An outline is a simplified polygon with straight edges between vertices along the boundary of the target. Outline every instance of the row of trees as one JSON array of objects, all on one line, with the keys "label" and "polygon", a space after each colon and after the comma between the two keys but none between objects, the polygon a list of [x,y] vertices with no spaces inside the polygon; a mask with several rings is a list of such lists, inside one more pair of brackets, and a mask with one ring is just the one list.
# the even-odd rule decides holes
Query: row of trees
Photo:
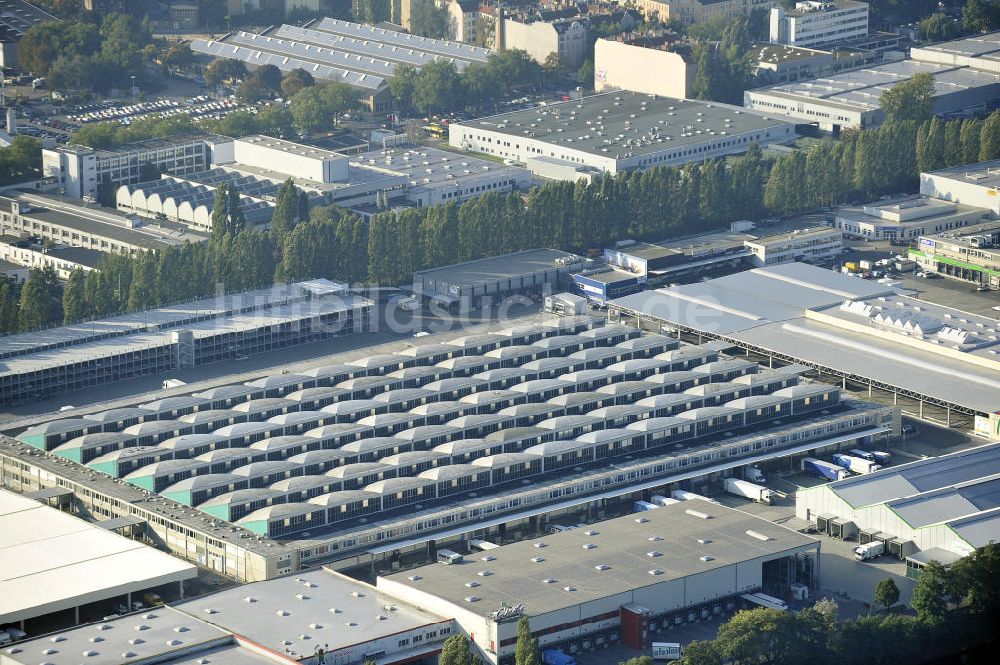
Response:
[{"label": "row of trees", "polygon": [[911,602],[917,616],[908,616],[888,609],[900,599],[898,589],[890,579],[882,580],[876,590],[876,600],[888,611],[864,615],[852,620],[838,621],[838,607],[833,601],[824,600],[803,611],[792,613],[762,608],[741,612],[721,626],[716,640],[691,643],[685,650],[680,665],[758,665],[762,663],[777,665],[864,663],[870,665],[923,662],[976,648],[992,640],[1000,613],[1000,590],[995,583],[1000,570],[1000,549],[991,543],[946,569],[934,561],[925,568],[913,591]]},{"label": "row of trees", "polygon": [[439,61],[423,66],[419,71],[409,66],[398,66],[389,81],[389,91],[402,110],[415,110],[421,113],[432,113],[463,108],[469,104],[482,105],[509,96],[513,90],[538,83],[542,67],[523,50],[513,49],[490,54],[486,63],[474,63],[467,66],[460,75],[452,62]]},{"label": "row of trees", "polygon": [[754,145],[747,154],[734,160],[729,169],[723,160],[711,160],[682,167],[656,167],[643,172],[631,172],[594,179],[593,183],[556,181],[534,189],[528,194],[490,192],[465,202],[376,214],[370,222],[368,250],[368,280],[380,284],[404,284],[416,270],[537,247],[557,247],[575,251],[604,246],[622,238],[659,239],[714,229],[738,217],[759,217],[764,211],[760,205],[766,165],[759,149]]},{"label": "row of trees", "polygon": [[138,20],[129,14],[114,13],[106,15],[99,25],[88,21],[55,21],[36,24],[27,31],[18,46],[18,57],[22,68],[39,76],[48,77],[51,85],[59,89],[85,89],[92,88],[105,93],[112,87],[129,85],[133,76],[141,83],[148,79],[144,61],[156,52],[150,41],[149,24]]}]

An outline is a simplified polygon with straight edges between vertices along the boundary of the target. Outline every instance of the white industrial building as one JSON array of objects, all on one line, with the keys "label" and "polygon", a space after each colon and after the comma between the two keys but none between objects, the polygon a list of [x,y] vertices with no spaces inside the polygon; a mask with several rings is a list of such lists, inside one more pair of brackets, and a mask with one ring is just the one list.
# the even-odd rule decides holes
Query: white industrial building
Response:
[{"label": "white industrial building", "polygon": [[976,164],[957,166],[920,174],[920,191],[922,195],[987,210],[995,216],[1000,216],[1000,159]]},{"label": "white industrial building", "polygon": [[256,135],[233,140],[233,161],[240,164],[265,169],[279,170],[296,179],[305,179],[320,183],[332,183],[348,179],[348,157],[339,153],[311,146],[260,135]]},{"label": "white industrial building", "polygon": [[[789,142],[796,138],[795,125],[784,119],[719,103],[677,99],[627,92],[608,92],[570,101],[483,118],[450,125],[449,142],[452,147],[525,163],[538,175],[547,176],[545,164],[602,171],[609,174],[660,166],[675,165],[745,152],[751,144],[766,145]],[[564,177],[561,170],[555,177]]]},{"label": "white industrial building", "polygon": [[363,153],[352,157],[350,163],[354,169],[382,173],[404,179],[404,188],[397,193],[402,195],[406,201],[419,207],[455,202],[459,203],[489,192],[504,193],[528,188],[532,182],[532,174],[528,169],[512,165],[500,164],[470,156],[423,146],[415,147],[402,146]]},{"label": "white industrial building", "polygon": [[142,543],[117,534],[101,526],[48,506],[38,501],[0,488],[0,589],[0,623],[21,625],[43,616],[66,612],[77,624],[83,619],[94,620],[111,613],[118,604],[141,600],[141,593],[159,587],[172,584],[183,594],[183,581],[198,576],[195,566]]},{"label": "white industrial building", "polygon": [[53,243],[99,251],[105,253],[129,253],[182,245],[186,242],[197,243],[205,240],[207,236],[193,231],[186,225],[172,223],[166,220],[146,221],[109,209],[86,205],[74,200],[56,196],[22,193],[13,198],[0,197],[0,229],[4,235],[48,240]]},{"label": "white industrial building", "polygon": [[638,35],[630,41],[604,38],[598,39],[594,46],[594,88],[597,93],[613,90],[626,90],[680,99],[691,98],[691,89],[696,69],[690,45],[684,43],[672,48],[667,39],[654,36]]},{"label": "white industrial building", "polygon": [[490,663],[513,663],[518,616],[526,615],[542,649],[560,647],[570,653],[619,641],[632,648],[644,649],[650,632],[663,630],[668,637],[673,625],[730,612],[740,606],[740,594],[762,590],[779,597],[790,597],[793,583],[815,589],[819,583],[819,541],[782,526],[712,503],[695,499],[489,550],[448,566],[436,564],[377,578],[377,588],[434,612],[453,617]]},{"label": "white industrial building", "polygon": [[[900,199],[881,200],[858,206],[850,206],[837,209],[833,222],[834,226],[844,234],[874,240],[913,241],[923,235],[938,233],[981,223],[992,217],[989,209],[942,199],[923,196],[908,196]],[[927,187],[925,191],[934,192],[933,187]]]},{"label": "white industrial building", "polygon": [[824,524],[836,519],[853,523],[848,532],[857,532],[862,543],[880,540],[885,542],[887,551],[903,560],[920,553],[908,567],[917,568],[930,559],[948,563],[990,543],[1000,541],[1000,443],[992,443],[933,458],[929,458],[883,469],[876,472],[799,490],[796,496],[796,515],[800,518]]},{"label": "white industrial building", "polygon": [[336,205],[368,213],[375,208],[380,195],[393,204],[424,206],[454,202],[459,203],[487,192],[508,192],[527,188],[531,183],[531,173],[526,169],[428,147],[399,146],[348,156],[302,144],[261,136],[234,140],[223,150],[217,150],[220,159],[209,169],[185,175],[166,174],[157,180],[120,186],[116,193],[116,205],[123,212],[184,225],[200,232],[210,232],[215,190],[223,183],[235,188],[240,194],[242,212],[249,223],[265,224],[270,220],[281,184],[291,177],[297,187],[306,193],[313,205]]},{"label": "white industrial building", "polygon": [[1000,96],[1000,74],[996,61],[1000,53],[1000,32],[948,42],[923,49],[913,49],[908,59],[826,76],[750,90],[744,92],[744,106],[762,112],[779,114],[816,124],[824,131],[877,126],[885,119],[880,106],[882,94],[897,84],[909,80],[916,74],[927,73],[935,78],[935,112],[942,113],[985,105]]},{"label": "white industrial building", "polygon": [[784,233],[759,237],[757,239],[745,241],[744,245],[751,253],[749,260],[756,267],[768,266],[797,261],[809,263],[821,263],[838,258],[842,251],[842,234],[839,230],[825,226],[799,229]]},{"label": "white industrial building", "polygon": [[198,134],[146,140],[111,149],[96,149],[76,144],[42,148],[42,177],[57,179],[62,194],[73,199],[88,197],[99,198],[101,188],[110,187],[112,192],[122,184],[139,182],[142,168],[147,165],[154,167],[162,173],[181,175],[204,170],[220,157],[212,153],[217,148],[231,151],[232,139],[211,134]]},{"label": "white industrial building", "polygon": [[809,48],[822,47],[869,36],[869,7],[867,3],[854,0],[806,0],[795,3],[794,8],[772,7],[770,11],[769,39],[772,43]]}]

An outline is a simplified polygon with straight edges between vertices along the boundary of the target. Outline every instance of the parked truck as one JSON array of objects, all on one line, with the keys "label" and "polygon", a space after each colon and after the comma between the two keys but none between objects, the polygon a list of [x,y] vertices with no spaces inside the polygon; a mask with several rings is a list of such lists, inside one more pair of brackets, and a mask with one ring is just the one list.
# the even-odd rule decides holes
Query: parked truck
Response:
[{"label": "parked truck", "polygon": [[878,470],[881,468],[876,462],[845,454],[837,453],[831,457],[834,463],[854,473],[861,475],[868,474]]},{"label": "parked truck", "polygon": [[717,503],[715,500],[695,493],[684,490],[673,490],[671,493],[671,497],[676,500],[681,501],[696,499],[703,500],[712,503]]},{"label": "parked truck", "polygon": [[891,453],[883,451],[871,451],[875,462],[884,467],[888,465],[891,461],[892,456]]},{"label": "parked truck", "polygon": [[749,466],[743,468],[743,475],[744,479],[753,483],[762,484],[766,484],[766,479],[764,474],[761,469],[755,466]]},{"label": "parked truck", "polygon": [[870,461],[875,461],[875,457],[872,453],[858,449],[850,449],[847,453],[849,455]]},{"label": "parked truck", "polygon": [[736,496],[740,496],[765,505],[770,505],[773,499],[771,490],[763,486],[752,483],[747,481],[734,478],[726,478],[724,485],[725,491]]},{"label": "parked truck", "polygon": [[815,476],[835,481],[849,477],[849,472],[844,468],[836,464],[813,458],[804,458],[801,463],[801,470]]},{"label": "parked truck", "polygon": [[542,651],[542,661],[543,665],[577,665],[574,657],[558,649],[547,649]]},{"label": "parked truck", "polygon": [[885,544],[881,541],[873,541],[853,548],[854,556],[857,561],[866,561],[874,559],[885,553]]}]

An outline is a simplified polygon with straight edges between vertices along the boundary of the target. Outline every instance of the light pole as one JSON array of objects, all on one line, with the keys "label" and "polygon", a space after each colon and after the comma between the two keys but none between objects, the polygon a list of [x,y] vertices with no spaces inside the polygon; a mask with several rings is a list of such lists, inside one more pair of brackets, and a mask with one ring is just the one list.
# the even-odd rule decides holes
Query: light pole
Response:
[{"label": "light pole", "polygon": [[132,74],[131,79],[131,95],[134,103],[135,100],[137,91],[135,83],[136,76]]}]

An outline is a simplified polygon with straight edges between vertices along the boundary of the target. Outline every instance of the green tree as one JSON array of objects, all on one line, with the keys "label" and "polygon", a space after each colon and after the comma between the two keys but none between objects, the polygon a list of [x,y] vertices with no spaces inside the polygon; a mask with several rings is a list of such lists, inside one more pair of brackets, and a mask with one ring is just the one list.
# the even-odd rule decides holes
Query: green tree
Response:
[{"label": "green tree", "polygon": [[979,161],[980,143],[980,137],[982,129],[982,122],[977,119],[967,119],[962,121],[960,133],[961,155],[961,163],[967,164],[971,164]]},{"label": "green tree", "polygon": [[922,122],[931,118],[934,110],[934,77],[928,73],[918,73],[908,80],[897,84],[882,93],[880,102],[882,110],[888,119],[899,121],[909,121]]},{"label": "green tree", "polygon": [[579,84],[586,87],[588,89],[592,89],[594,86],[594,77],[595,73],[594,62],[591,58],[585,58],[577,72],[576,79]]},{"label": "green tree", "polygon": [[412,107],[412,100],[417,74],[417,70],[413,67],[409,65],[398,65],[394,71],[393,76],[389,78],[388,83],[390,95],[394,98],[401,109],[408,109]]},{"label": "green tree", "polygon": [[713,641],[703,641],[697,640],[690,643],[684,647],[682,657],[675,665],[723,665],[723,659]]},{"label": "green tree", "polygon": [[285,98],[290,98],[304,88],[315,86],[315,79],[310,73],[301,68],[297,68],[287,73],[281,81],[280,87],[281,91]]},{"label": "green tree", "polygon": [[69,275],[63,293],[63,323],[68,324],[82,320],[87,315],[87,306],[85,296],[86,274],[82,268],[75,268]]},{"label": "green tree", "polygon": [[243,62],[233,59],[222,58],[212,61],[205,69],[204,76],[206,83],[213,85],[217,85],[224,82],[238,79],[242,80],[248,76],[247,68]]},{"label": "green tree", "polygon": [[412,0],[410,11],[410,31],[414,34],[425,37],[440,39],[448,36],[448,26],[449,18],[447,9],[445,5],[438,6],[433,0]]},{"label": "green tree", "polygon": [[988,161],[1000,158],[1000,110],[997,110],[985,119],[982,125],[979,144],[980,144],[979,161]]},{"label": "green tree", "polygon": [[959,36],[961,32],[961,26],[956,20],[941,12],[937,12],[921,20],[917,26],[924,40],[933,42],[953,39]]},{"label": "green tree", "polygon": [[876,603],[886,609],[890,608],[899,601],[900,592],[896,584],[893,579],[888,577],[880,580],[876,585],[874,598]]},{"label": "green tree", "polygon": [[126,306],[129,311],[137,311],[153,307],[158,303],[156,291],[157,279],[157,266],[158,262],[154,252],[147,251],[139,254],[134,262],[133,275]]},{"label": "green tree", "polygon": [[332,120],[326,112],[325,105],[317,88],[312,87],[303,89],[291,99],[291,111],[293,119],[296,125],[307,132],[314,132],[327,128],[332,124]]},{"label": "green tree", "polygon": [[76,56],[88,56],[100,51],[102,39],[97,26],[86,22],[68,21],[62,22],[55,21],[36,24],[28,29],[18,43],[18,59],[21,68],[38,76],[47,76],[52,65],[59,57],[72,58]]},{"label": "green tree", "polygon": [[50,265],[43,268],[30,268],[27,279],[21,288],[20,295],[19,318],[19,329],[23,331],[30,331],[47,326],[62,320],[61,295],[57,276],[54,269]]},{"label": "green tree", "polygon": [[650,656],[636,656],[628,659],[624,661],[620,661],[618,665],[653,665],[653,658]]},{"label": "green tree", "polygon": [[468,637],[463,633],[459,633],[446,640],[442,648],[439,658],[439,665],[471,665],[471,657]]},{"label": "green tree", "polygon": [[414,108],[421,113],[431,113],[444,111],[458,107],[462,100],[461,80],[452,61],[438,60],[423,66],[415,77],[412,95],[412,103]]},{"label": "green tree", "polygon": [[276,197],[276,203],[270,224],[270,230],[271,236],[280,242],[288,232],[292,230],[299,220],[299,191],[292,179],[288,178],[279,188]]},{"label": "green tree", "polygon": [[943,620],[947,610],[952,582],[948,571],[939,563],[931,560],[924,568],[912,592],[911,605],[917,613],[917,617],[924,622],[933,623]]},{"label": "green tree", "polygon": [[219,240],[224,236],[228,235],[235,238],[245,227],[245,220],[241,209],[239,193],[236,187],[222,182],[216,190],[214,199],[211,219],[212,223],[211,235],[213,239]]},{"label": "green tree", "polygon": [[517,629],[517,636],[515,648],[515,665],[541,665],[541,653],[537,639],[532,636],[529,621],[527,617],[523,616],[518,620]]},{"label": "green tree", "polygon": [[16,279],[5,275],[0,275],[0,333],[9,333],[17,330],[19,325],[18,316],[19,286]]},{"label": "green tree", "polygon": [[976,32],[988,32],[1000,28],[1000,3],[995,0],[966,0],[962,14],[962,20],[963,26],[966,30]]},{"label": "green tree", "polygon": [[182,70],[188,68],[194,61],[194,54],[188,42],[178,42],[166,48],[162,53],[160,57],[160,62],[165,66]]},{"label": "green tree", "polygon": [[1000,572],[1000,548],[994,543],[988,543],[955,563],[950,573],[956,594],[964,606],[974,613],[988,614],[995,617],[1000,611],[1000,593],[996,581]]}]

